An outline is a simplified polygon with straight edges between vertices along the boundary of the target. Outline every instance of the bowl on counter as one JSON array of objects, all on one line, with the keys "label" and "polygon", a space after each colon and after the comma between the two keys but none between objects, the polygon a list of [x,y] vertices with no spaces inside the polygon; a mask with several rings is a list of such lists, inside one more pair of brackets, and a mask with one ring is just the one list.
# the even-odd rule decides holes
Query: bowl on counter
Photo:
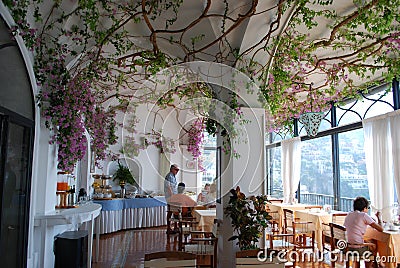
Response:
[{"label": "bowl on counter", "polygon": [[127,193],[125,196],[125,198],[130,199],[136,198],[136,194],[134,193]]}]

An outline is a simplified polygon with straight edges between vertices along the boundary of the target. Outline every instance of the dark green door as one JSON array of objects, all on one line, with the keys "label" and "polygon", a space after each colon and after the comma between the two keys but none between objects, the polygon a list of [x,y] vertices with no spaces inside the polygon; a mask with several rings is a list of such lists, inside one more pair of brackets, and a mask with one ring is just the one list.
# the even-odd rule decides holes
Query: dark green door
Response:
[{"label": "dark green door", "polygon": [[0,181],[1,189],[0,194],[1,206],[0,223],[1,229],[0,236],[1,246],[0,250],[1,254],[1,267],[26,267],[29,218],[30,191],[32,148],[32,127],[30,123],[23,119],[18,119],[19,116],[3,114],[0,108]]}]

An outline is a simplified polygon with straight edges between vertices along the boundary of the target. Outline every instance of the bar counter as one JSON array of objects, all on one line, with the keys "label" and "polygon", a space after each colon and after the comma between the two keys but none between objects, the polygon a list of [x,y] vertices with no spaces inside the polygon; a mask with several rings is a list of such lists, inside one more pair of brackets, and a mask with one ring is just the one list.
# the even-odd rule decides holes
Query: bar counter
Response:
[{"label": "bar counter", "polygon": [[102,205],[99,222],[100,222],[100,234],[115,232],[123,229],[142,228],[166,225],[167,207],[164,196],[157,196],[153,198],[135,198],[129,199],[123,198],[119,198],[108,200],[93,200],[93,202]]}]

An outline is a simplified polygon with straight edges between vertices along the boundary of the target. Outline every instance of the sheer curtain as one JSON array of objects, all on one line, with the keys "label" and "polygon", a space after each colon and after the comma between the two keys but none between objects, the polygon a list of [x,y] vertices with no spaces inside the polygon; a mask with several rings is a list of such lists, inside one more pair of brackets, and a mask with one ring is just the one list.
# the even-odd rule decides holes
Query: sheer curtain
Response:
[{"label": "sheer curtain", "polygon": [[[362,121],[364,132],[364,142],[366,161],[367,173],[371,203],[374,209],[382,211],[382,219],[389,222],[391,215],[391,207],[394,201],[393,194],[393,178],[394,174],[398,193],[400,188],[399,167],[399,144],[400,111],[396,111],[384,115],[371,118]],[[393,172],[393,167],[395,170],[395,174]]]},{"label": "sheer curtain", "polygon": [[393,163],[394,181],[396,185],[396,191],[398,199],[400,199],[400,110],[398,110],[394,112],[393,111],[392,116],[389,117],[390,123],[391,140],[392,148]]},{"label": "sheer curtain", "polygon": [[282,152],[281,163],[283,189],[284,203],[293,203],[295,200],[295,193],[297,190],[300,179],[301,157],[301,141],[299,136],[294,138],[281,141],[281,148]]}]

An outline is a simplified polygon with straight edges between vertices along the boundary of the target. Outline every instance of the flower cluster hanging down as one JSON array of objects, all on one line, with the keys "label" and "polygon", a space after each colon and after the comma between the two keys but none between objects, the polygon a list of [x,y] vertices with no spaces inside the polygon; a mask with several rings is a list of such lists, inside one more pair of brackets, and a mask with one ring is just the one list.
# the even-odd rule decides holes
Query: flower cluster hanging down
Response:
[{"label": "flower cluster hanging down", "polygon": [[200,157],[202,153],[202,147],[204,139],[204,131],[205,127],[204,120],[203,118],[197,118],[193,123],[188,133],[189,139],[189,143],[187,149],[192,155],[194,159],[196,159]]}]

